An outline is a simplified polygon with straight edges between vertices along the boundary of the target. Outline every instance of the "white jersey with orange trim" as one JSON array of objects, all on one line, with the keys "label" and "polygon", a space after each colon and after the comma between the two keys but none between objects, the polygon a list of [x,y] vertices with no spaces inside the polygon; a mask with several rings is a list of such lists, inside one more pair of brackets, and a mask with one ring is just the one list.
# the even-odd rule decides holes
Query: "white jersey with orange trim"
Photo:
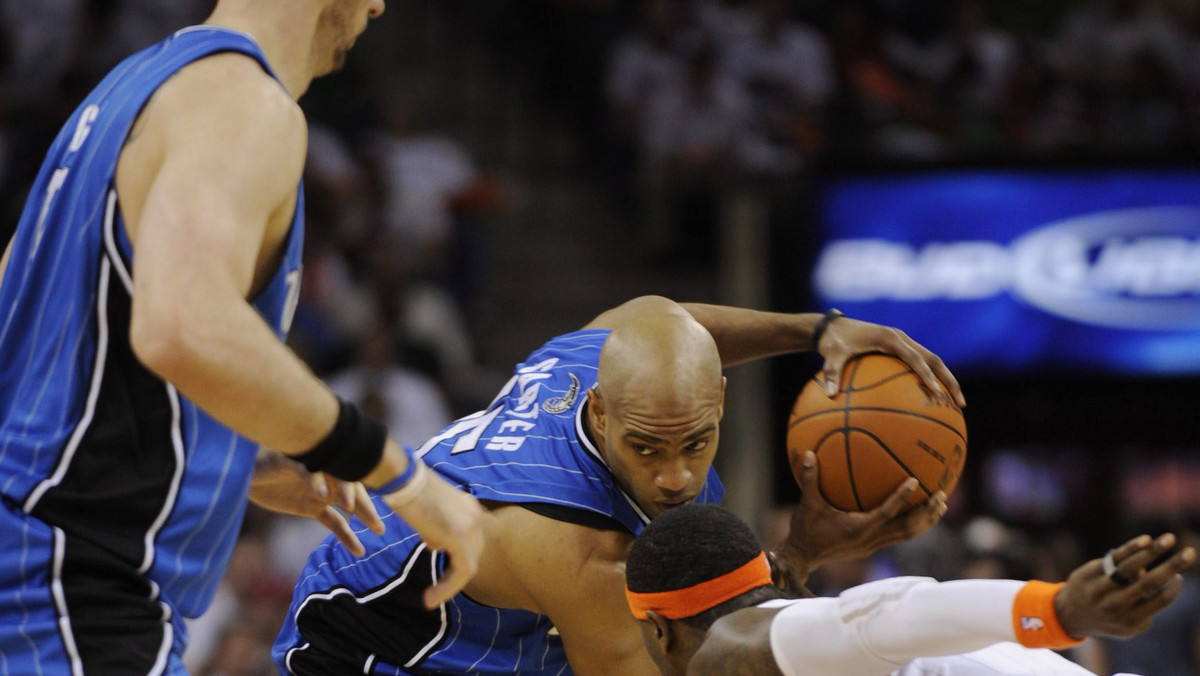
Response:
[{"label": "white jersey with orange trim", "polygon": [[1005,580],[971,580],[940,583],[929,578],[899,577],[853,587],[835,598],[773,600],[759,605],[763,608],[783,608],[773,619],[770,631],[772,652],[784,676],[918,676],[1051,675],[1078,676],[1092,673],[1047,650],[1032,650],[1014,644],[1013,604],[1025,583]]}]

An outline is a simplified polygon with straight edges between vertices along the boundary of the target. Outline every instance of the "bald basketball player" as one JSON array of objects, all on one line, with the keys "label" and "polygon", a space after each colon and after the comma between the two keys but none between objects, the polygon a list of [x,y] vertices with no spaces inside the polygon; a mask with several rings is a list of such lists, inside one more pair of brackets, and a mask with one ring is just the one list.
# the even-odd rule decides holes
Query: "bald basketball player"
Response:
[{"label": "bald basketball player", "polygon": [[[103,676],[183,673],[184,617],[198,616],[209,605],[237,537],[248,494],[265,507],[320,518],[359,552],[362,546],[329,504],[332,496],[379,528],[359,480],[383,493],[379,508],[396,511],[432,545],[450,551],[454,565],[426,597],[434,607],[463,587],[482,548],[481,509],[475,500],[426,470],[388,438],[382,425],[333,395],[282,342],[298,297],[303,229],[301,178],[307,143],[306,120],[296,102],[314,78],[337,69],[370,20],[384,12],[383,0],[220,0],[206,24],[187,28],[119,64],[77,109],[50,148],[13,239],[6,245],[0,287],[0,672]],[[260,446],[275,450],[255,463]],[[313,477],[284,455],[300,460]]]},{"label": "bald basketball player", "polygon": [[[624,602],[624,558],[633,537],[654,518],[684,504],[719,502],[724,491],[711,466],[719,445],[725,387],[722,366],[818,346],[833,379],[850,354],[880,350],[904,356],[935,387],[944,387],[962,400],[954,380],[935,357],[894,330],[833,315],[779,314],[643,297],[604,313],[581,330],[551,339],[515,368],[513,377],[488,408],[453,424],[416,451],[426,464],[485,503],[486,548],[477,577],[446,604],[430,611],[420,603],[421,590],[441,575],[447,559],[390,516],[382,537],[359,529],[368,553],[359,559],[331,538],[312,554],[296,588],[290,614],[272,654],[281,672],[300,675],[342,673],[417,674],[577,674],[581,676],[648,676],[657,673]],[[945,507],[938,495],[915,511],[899,513],[913,487],[909,484],[873,513],[841,513],[821,501],[818,490],[806,491],[805,530],[784,549],[794,570],[803,571],[830,558],[863,556],[883,544],[923,531],[937,521]]]},{"label": "bald basketball player", "polygon": [[1097,634],[1126,637],[1147,629],[1154,615],[1170,604],[1183,588],[1180,573],[1195,562],[1195,551],[1186,547],[1155,567],[1149,567],[1175,545],[1174,535],[1141,536],[1076,569],[1065,583],[978,580],[938,583],[928,578],[893,578],[851,588],[836,598],[788,598],[773,581],[771,565],[750,529],[733,514],[713,505],[688,505],[648,525],[631,548],[627,563],[627,602],[641,629],[645,645],[664,676],[882,676],[891,672],[895,676],[1074,676],[1091,673],[1043,648],[1063,649]]}]

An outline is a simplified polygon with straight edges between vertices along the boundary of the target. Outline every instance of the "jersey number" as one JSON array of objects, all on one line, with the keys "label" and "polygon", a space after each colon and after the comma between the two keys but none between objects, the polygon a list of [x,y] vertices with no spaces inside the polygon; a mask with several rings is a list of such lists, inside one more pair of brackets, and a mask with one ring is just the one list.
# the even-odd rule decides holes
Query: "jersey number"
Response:
[{"label": "jersey number", "polygon": [[35,237],[33,248],[35,251],[39,245],[43,235],[45,223],[54,197],[62,188],[69,172],[68,168],[64,167],[56,170],[51,177],[46,192],[35,230]]}]

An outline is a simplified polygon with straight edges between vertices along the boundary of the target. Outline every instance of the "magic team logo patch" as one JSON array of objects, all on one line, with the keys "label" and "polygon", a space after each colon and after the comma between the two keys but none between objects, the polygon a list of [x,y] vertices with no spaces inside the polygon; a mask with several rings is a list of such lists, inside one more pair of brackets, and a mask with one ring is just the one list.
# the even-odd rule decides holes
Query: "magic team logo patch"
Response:
[{"label": "magic team logo patch", "polygon": [[577,400],[580,389],[580,382],[574,374],[569,373],[571,384],[563,396],[548,399],[543,403],[542,407],[545,412],[552,414],[557,414],[562,413],[570,409]]}]

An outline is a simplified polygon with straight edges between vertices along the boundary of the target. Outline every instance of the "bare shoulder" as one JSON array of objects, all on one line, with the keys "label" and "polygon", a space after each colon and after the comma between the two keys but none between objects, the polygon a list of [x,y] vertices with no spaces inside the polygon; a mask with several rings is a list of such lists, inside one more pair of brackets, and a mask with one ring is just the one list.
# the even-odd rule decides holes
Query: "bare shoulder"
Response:
[{"label": "bare shoulder", "polygon": [[[520,507],[499,509],[498,519],[506,522],[503,532],[507,539],[502,556],[510,558],[508,579],[497,580],[491,586],[518,586],[526,593],[525,605],[519,606],[549,617],[560,635],[573,671],[581,676],[612,674],[642,675],[655,672],[625,598],[625,559],[633,537],[628,532],[604,530],[548,518]],[[492,575],[488,560],[480,565],[481,575]],[[485,548],[485,558],[490,559],[495,553]],[[493,547],[490,535],[484,547]],[[475,597],[468,586],[467,594]]]},{"label": "bare shoulder", "polygon": [[673,314],[684,316],[691,316],[679,303],[662,296],[648,295],[635,298],[602,313],[583,328],[588,329],[615,329],[624,324],[644,318],[652,315]]},{"label": "bare shoulder", "polygon": [[770,629],[772,620],[780,609],[744,608],[721,618],[711,626],[700,648],[691,661],[687,672],[688,676],[717,676],[781,675],[770,646]]},{"label": "bare shoulder", "polygon": [[564,601],[563,595],[576,599],[587,598],[587,588],[595,585],[612,586],[616,593],[622,588],[613,584],[623,579],[624,561],[633,536],[619,531],[606,531],[550,518],[516,505],[504,505],[491,508],[485,523],[485,560],[477,577],[469,585],[467,591],[472,597],[494,605],[516,606],[544,614]]},{"label": "bare shoulder", "polygon": [[[164,141],[170,145],[189,147],[206,143],[232,142],[254,152],[270,152],[273,162],[288,162],[302,168],[307,142],[307,126],[303,112],[282,86],[264,70],[258,62],[248,56],[237,53],[223,53],[207,57],[188,65],[161,87],[153,102],[155,122],[162,126]],[[253,152],[240,154],[253,157]]]},{"label": "bare shoulder", "polygon": [[536,558],[544,560],[550,556],[563,562],[572,561],[582,564],[587,562],[608,563],[624,561],[633,537],[626,532],[603,530],[551,518],[515,505],[507,505],[492,510],[497,534],[505,538],[510,550],[521,553],[531,550],[538,552]]}]

